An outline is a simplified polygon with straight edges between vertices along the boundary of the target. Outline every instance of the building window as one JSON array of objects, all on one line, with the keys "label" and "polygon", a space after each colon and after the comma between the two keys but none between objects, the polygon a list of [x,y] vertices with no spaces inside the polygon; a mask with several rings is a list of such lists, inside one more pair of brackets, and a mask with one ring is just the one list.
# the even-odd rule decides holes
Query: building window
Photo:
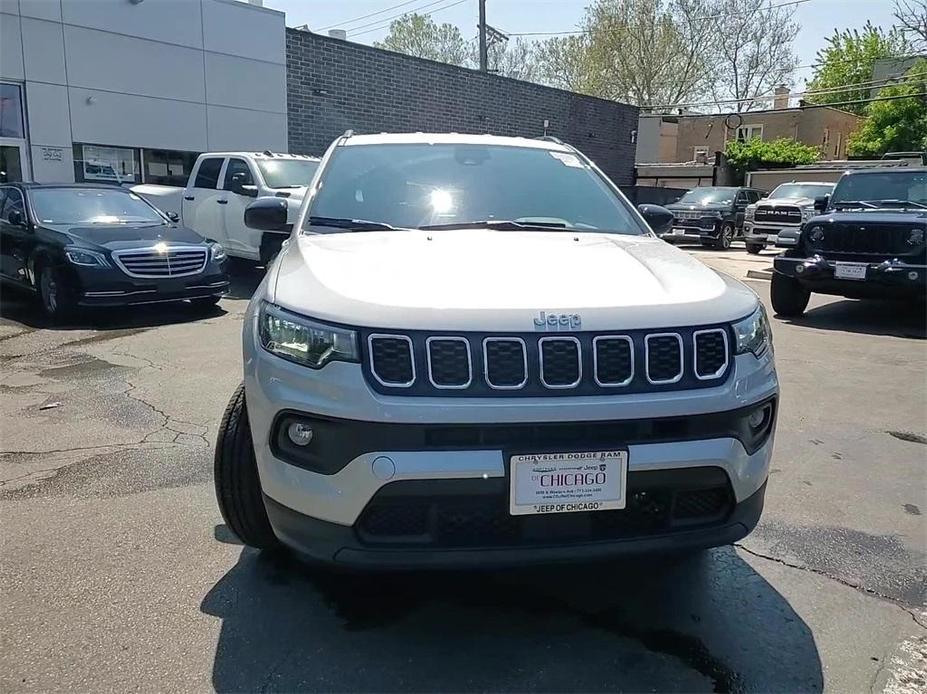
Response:
[{"label": "building window", "polygon": [[73,148],[75,175],[75,180],[79,182],[98,182],[119,184],[128,182],[133,183],[141,183],[139,150],[134,148],[115,147],[87,144],[75,144]]},{"label": "building window", "polygon": [[763,124],[752,124],[750,125],[742,125],[737,128],[736,137],[738,141],[746,142],[755,139],[763,139]]},{"label": "building window", "polygon": [[0,137],[23,139],[25,135],[22,101],[22,92],[19,84],[0,83]]},{"label": "building window", "polygon": [[152,149],[142,149],[143,168],[143,182],[148,183],[185,187],[198,155],[199,154],[192,152]]}]

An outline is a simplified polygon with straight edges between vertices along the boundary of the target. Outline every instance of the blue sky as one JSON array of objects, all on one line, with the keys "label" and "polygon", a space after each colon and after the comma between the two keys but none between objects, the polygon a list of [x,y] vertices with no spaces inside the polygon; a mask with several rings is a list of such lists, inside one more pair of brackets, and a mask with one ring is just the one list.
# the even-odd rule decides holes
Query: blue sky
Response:
[{"label": "blue sky", "polygon": [[[861,28],[868,20],[877,26],[889,27],[892,23],[892,0],[812,0],[796,6],[795,18],[801,27],[795,45],[802,66],[813,63],[817,51],[835,28]],[[573,29],[590,0],[487,0],[487,23],[506,32],[560,31]],[[388,29],[377,27],[386,23],[389,17],[424,6],[422,13],[434,11],[433,20],[457,24],[466,39],[476,35],[477,15],[477,0],[466,0],[448,8],[456,0],[415,0],[408,4],[372,17],[343,25],[349,31],[349,39],[368,44],[383,38]],[[314,30],[375,12],[399,4],[402,0],[265,0],[265,5],[286,12],[288,26],[307,24]],[[803,87],[803,79],[811,77],[811,69],[803,68],[797,74],[796,87]],[[357,27],[357,35],[352,37],[352,27]],[[776,5],[785,0],[770,0]]]}]

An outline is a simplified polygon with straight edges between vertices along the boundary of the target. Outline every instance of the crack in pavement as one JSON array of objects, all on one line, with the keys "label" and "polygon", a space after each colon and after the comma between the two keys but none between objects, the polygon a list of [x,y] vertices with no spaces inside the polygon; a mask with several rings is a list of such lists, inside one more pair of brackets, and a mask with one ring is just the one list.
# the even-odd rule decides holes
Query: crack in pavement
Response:
[{"label": "crack in pavement", "polygon": [[734,546],[755,557],[777,563],[786,567],[815,574],[821,576],[862,593],[881,599],[897,607],[907,613],[916,624],[923,629],[927,630],[927,625],[922,621],[914,610],[901,603],[897,599],[874,590],[852,582],[837,576],[833,576],[822,570],[811,567],[789,562],[783,559],[762,553],[751,549],[739,543],[734,543]]}]

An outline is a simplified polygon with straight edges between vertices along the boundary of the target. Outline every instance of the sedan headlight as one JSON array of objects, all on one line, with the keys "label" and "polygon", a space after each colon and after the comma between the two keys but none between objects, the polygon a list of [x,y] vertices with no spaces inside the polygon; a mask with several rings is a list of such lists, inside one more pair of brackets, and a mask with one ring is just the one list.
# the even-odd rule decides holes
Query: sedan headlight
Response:
[{"label": "sedan headlight", "polygon": [[328,325],[291,313],[273,305],[264,303],[261,308],[259,316],[259,333],[262,346],[268,351],[282,358],[316,369],[320,368],[332,361],[359,362],[359,356],[356,331]]},{"label": "sedan headlight", "polygon": [[773,339],[770,324],[764,307],[761,303],[756,310],[750,316],[732,325],[735,336],[735,354],[741,354],[752,353],[759,358],[768,350],[772,351]]},{"label": "sedan headlight", "polygon": [[90,267],[107,268],[110,264],[105,255],[101,253],[81,248],[69,247],[65,249],[65,255],[69,262],[75,265]]},{"label": "sedan headlight", "polygon": [[214,242],[209,243],[211,260],[216,261],[221,261],[225,259],[227,255],[225,250],[221,244]]}]

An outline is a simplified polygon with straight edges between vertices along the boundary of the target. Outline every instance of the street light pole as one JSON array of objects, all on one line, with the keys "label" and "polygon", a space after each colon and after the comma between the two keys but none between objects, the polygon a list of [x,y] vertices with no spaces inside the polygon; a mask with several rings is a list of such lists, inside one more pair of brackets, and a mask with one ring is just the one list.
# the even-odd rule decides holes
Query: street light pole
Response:
[{"label": "street light pole", "polygon": [[478,0],[479,4],[479,53],[480,71],[486,73],[488,70],[487,26],[486,23],[486,0]]}]

